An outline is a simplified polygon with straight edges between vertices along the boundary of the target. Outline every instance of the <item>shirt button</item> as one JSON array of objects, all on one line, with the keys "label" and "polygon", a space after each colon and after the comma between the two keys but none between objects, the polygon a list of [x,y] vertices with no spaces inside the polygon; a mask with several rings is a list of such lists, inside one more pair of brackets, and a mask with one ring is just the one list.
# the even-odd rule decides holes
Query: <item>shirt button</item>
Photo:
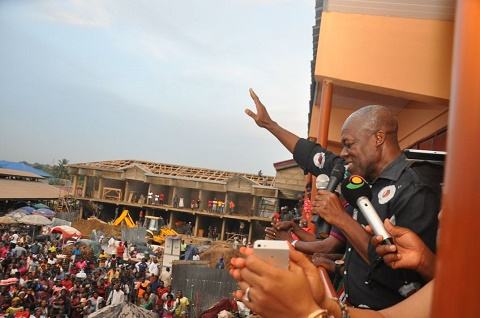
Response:
[{"label": "shirt button", "polygon": [[351,249],[351,248],[349,248],[348,250],[350,253]]},{"label": "shirt button", "polygon": [[347,271],[344,271],[344,275],[347,275]]},{"label": "shirt button", "polygon": [[368,281],[364,281],[366,282],[364,283],[368,285]]}]

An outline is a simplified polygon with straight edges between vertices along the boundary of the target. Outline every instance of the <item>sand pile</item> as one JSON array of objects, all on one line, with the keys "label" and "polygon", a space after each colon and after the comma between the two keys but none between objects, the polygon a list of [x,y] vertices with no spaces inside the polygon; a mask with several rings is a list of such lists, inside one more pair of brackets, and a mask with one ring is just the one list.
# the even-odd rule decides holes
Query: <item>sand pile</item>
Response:
[{"label": "sand pile", "polygon": [[72,222],[72,227],[76,228],[83,234],[83,238],[88,238],[93,230],[100,231],[104,232],[106,237],[110,237],[113,236],[117,238],[121,238],[121,226],[114,226],[107,223],[96,218],[89,218],[88,220],[82,219]]},{"label": "sand pile", "polygon": [[207,249],[200,253],[200,259],[204,261],[208,261],[209,262],[207,266],[210,267],[215,268],[216,263],[219,261],[220,257],[224,258],[225,269],[228,269],[230,265],[230,261],[232,257],[241,257],[242,255],[240,252],[234,249],[231,244],[223,242],[214,242],[211,247]]}]

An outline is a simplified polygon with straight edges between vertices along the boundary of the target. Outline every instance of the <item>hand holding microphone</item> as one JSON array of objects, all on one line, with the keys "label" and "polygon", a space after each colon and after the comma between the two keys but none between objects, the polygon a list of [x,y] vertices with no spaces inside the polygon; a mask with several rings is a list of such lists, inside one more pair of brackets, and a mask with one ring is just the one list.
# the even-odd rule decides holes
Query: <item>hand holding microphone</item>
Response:
[{"label": "hand holding microphone", "polygon": [[381,235],[384,239],[381,244],[388,245],[393,245],[394,243],[392,237],[386,230],[382,221],[370,201],[372,197],[372,192],[366,181],[361,176],[353,175],[343,181],[342,186],[342,194],[349,204],[360,210],[375,234],[376,235]]},{"label": "hand holding microphone", "polygon": [[[345,167],[341,164],[336,164],[333,169],[330,178],[326,175],[322,174],[318,176],[316,182],[316,186],[318,190],[325,190],[334,193],[336,188],[342,181],[344,177],[345,171]],[[328,237],[331,229],[331,225],[323,219],[317,214],[313,214],[311,222],[317,226],[316,236],[319,238],[324,238]]]}]

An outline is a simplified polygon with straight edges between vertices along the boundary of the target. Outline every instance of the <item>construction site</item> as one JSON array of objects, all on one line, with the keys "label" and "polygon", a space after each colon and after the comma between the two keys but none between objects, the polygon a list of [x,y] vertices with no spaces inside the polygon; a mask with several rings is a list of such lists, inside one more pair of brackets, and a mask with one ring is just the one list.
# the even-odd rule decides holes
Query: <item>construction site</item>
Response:
[{"label": "construction site", "polygon": [[[292,209],[298,201],[298,195],[302,196],[305,188],[305,179],[302,170],[291,160],[274,164],[277,173],[275,177],[258,174],[249,174],[133,160],[117,160],[72,164],[68,166],[69,172],[73,177],[72,193],[67,198],[78,202],[79,220],[94,216],[105,222],[112,222],[112,228],[124,224],[131,228],[145,226],[151,239],[160,234],[174,234],[164,230],[172,230],[183,235],[189,230],[194,237],[207,238],[215,231],[217,240],[232,241],[236,237],[241,240],[244,236],[250,242],[264,237],[264,228],[269,226],[273,215],[280,206],[288,206]],[[212,211],[208,201],[222,202],[223,207]],[[232,201],[235,208],[229,207]],[[195,204],[191,205],[193,199]]]}]

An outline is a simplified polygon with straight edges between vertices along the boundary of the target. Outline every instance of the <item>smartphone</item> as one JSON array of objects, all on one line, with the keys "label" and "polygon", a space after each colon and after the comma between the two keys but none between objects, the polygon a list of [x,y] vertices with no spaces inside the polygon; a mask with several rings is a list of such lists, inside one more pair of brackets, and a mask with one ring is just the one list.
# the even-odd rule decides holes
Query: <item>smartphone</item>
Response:
[{"label": "smartphone", "polygon": [[253,248],[254,252],[252,253],[266,262],[280,268],[285,269],[289,269],[289,246],[287,241],[272,240],[258,240],[254,242]]}]

